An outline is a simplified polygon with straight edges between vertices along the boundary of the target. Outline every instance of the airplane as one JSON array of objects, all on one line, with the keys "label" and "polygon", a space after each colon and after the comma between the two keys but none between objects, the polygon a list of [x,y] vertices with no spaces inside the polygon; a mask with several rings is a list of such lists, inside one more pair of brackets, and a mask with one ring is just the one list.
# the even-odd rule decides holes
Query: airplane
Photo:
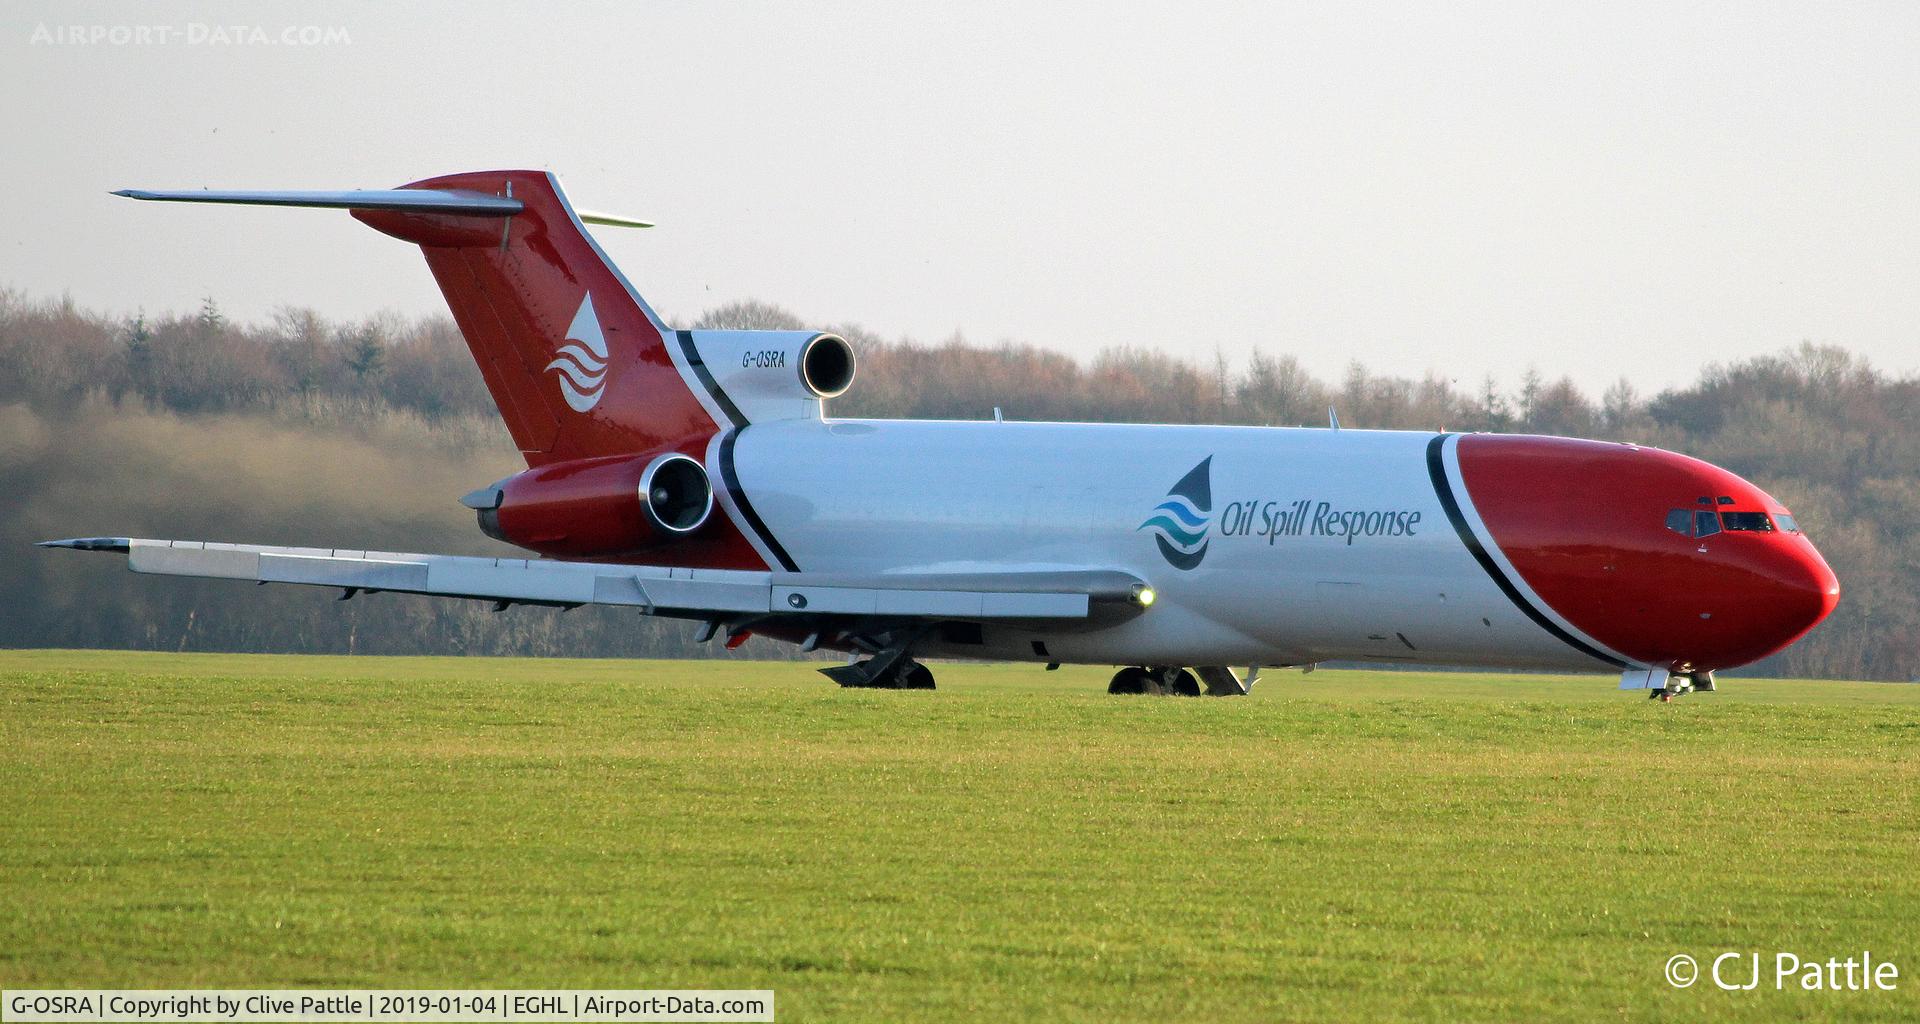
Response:
[{"label": "airplane", "polygon": [[575,210],[549,172],[514,170],[451,174],[380,191],[120,191],[130,199],[343,209],[372,228],[420,247],[528,469],[462,496],[482,531],[533,556],[495,558],[109,537],[46,541],[45,546],[124,553],[133,572],[340,588],[344,596],[392,592],[566,608],[598,603],[700,623],[701,642],[759,635],[848,656],[823,672],[844,687],[932,689],[931,658],[1117,666],[1110,693],[1245,695],[1262,669],[1344,662],[1619,672],[1622,686],[1661,699],[1714,688],[1714,673],[1780,652],[1829,615],[1840,597],[1837,578],[1786,508],[1751,482],[1701,460],[1643,445],[1528,435],[1276,427],[835,419],[826,406],[854,384],[856,354],[841,336],[819,331],[679,330],[667,324],[605,255],[586,225],[645,227],[645,221]]}]

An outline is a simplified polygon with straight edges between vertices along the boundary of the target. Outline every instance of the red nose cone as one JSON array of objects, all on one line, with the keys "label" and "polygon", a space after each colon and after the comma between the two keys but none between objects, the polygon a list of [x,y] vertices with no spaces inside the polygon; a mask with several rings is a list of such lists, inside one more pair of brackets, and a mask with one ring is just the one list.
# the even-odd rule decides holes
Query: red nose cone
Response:
[{"label": "red nose cone", "polygon": [[1831,569],[1804,535],[1784,528],[1792,522],[1778,502],[1732,472],[1675,453],[1626,445],[1542,437],[1469,435],[1458,444],[1462,479],[1489,534],[1529,587],[1556,613],[1609,651],[1640,663],[1706,671],[1748,663],[1782,650],[1824,619],[1838,603],[1839,585]]},{"label": "red nose cone", "polygon": [[1791,634],[1776,650],[1791,644],[1825,619],[1837,606],[1840,596],[1840,584],[1832,569],[1805,536],[1796,534],[1797,543],[1793,553],[1793,566],[1776,577],[1776,585],[1782,590],[1777,602],[1782,611],[1782,631]]}]

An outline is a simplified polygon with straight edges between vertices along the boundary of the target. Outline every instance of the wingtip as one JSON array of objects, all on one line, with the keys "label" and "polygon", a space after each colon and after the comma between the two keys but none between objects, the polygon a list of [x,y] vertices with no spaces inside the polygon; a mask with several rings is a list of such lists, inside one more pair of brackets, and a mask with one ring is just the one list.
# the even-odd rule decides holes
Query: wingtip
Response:
[{"label": "wingtip", "polygon": [[36,546],[47,548],[63,548],[79,550],[126,553],[130,551],[130,538],[92,537],[90,538],[72,538],[37,542]]}]

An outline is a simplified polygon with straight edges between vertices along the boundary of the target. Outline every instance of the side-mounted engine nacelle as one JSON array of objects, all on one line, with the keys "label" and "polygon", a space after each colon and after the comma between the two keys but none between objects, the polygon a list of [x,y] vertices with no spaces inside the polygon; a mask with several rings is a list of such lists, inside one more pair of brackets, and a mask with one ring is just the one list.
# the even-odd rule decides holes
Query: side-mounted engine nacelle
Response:
[{"label": "side-mounted engine nacelle", "polygon": [[856,356],[848,342],[834,334],[802,331],[697,330],[689,332],[699,370],[752,421],[821,417],[823,400],[844,394],[854,382]]},{"label": "side-mounted engine nacelle", "polygon": [[700,531],[711,518],[715,496],[704,465],[692,456],[671,452],[662,454],[612,456],[555,463],[531,469],[466,495],[460,501],[477,512],[480,529],[492,538],[555,558],[602,558],[632,554]]}]

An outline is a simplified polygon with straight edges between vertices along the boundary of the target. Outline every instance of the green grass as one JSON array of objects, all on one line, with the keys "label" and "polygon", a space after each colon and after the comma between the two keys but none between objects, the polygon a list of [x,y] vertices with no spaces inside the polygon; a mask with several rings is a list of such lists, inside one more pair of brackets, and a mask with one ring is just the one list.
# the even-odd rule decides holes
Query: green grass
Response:
[{"label": "green grass", "polygon": [[[476,987],[773,988],[782,1020],[1424,1020],[1915,1019],[1920,967],[1920,686],[1742,681],[1662,707],[1603,679],[1352,672],[1269,673],[1248,701],[1107,697],[1104,671],[943,665],[937,693],[843,692],[800,664],[183,656],[89,652],[0,652],[0,982],[7,987]],[[1847,956],[1865,949],[1902,967],[1898,992],[1673,991],[1660,972],[1668,955],[1732,950]]]}]

